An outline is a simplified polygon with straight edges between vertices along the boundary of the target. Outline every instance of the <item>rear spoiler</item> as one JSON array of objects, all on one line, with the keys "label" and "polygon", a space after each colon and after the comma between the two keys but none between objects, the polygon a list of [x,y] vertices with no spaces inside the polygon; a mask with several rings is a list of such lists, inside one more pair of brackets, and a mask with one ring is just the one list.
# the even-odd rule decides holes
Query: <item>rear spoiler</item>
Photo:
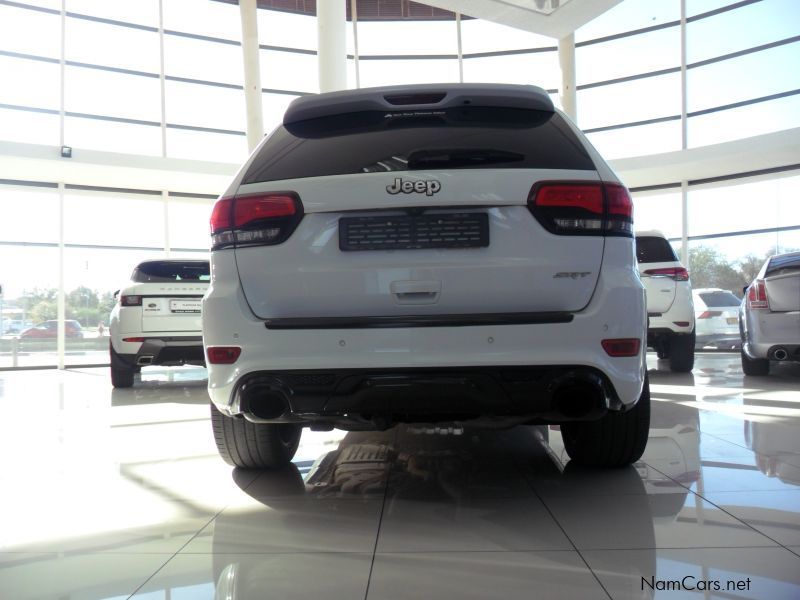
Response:
[{"label": "rear spoiler", "polygon": [[369,111],[409,111],[422,110],[426,111],[466,106],[514,108],[554,112],[554,106],[548,93],[540,87],[529,85],[495,84],[426,84],[422,85],[391,86],[342,91],[313,95],[308,95],[297,98],[289,105],[284,116],[283,125],[316,118],[349,113]]}]

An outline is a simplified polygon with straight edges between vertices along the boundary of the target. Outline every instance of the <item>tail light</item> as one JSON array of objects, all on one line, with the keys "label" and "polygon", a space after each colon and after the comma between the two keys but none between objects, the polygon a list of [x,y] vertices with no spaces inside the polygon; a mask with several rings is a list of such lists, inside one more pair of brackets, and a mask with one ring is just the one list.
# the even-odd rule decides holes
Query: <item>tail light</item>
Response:
[{"label": "tail light", "polygon": [[303,205],[296,193],[292,192],[271,193],[219,199],[213,208],[210,222],[212,242],[212,250],[233,247],[280,244],[287,239],[296,228],[303,216]]},{"label": "tail light", "polygon": [[654,277],[666,277],[678,281],[689,281],[689,274],[686,268],[682,267],[668,267],[666,268],[658,268],[645,270],[642,274]]},{"label": "tail light", "polygon": [[753,309],[769,309],[769,301],[764,280],[760,279],[754,281],[748,289],[747,296],[747,307]]},{"label": "tail light", "polygon": [[722,315],[722,311],[704,311],[697,317],[700,319],[705,319],[714,317],[718,317]]},{"label": "tail light", "polygon": [[627,190],[623,185],[611,183],[571,182],[545,182],[536,184],[530,192],[528,203],[529,208],[538,221],[551,233],[566,235],[614,235],[632,237],[632,219],[633,205]]},{"label": "tail light", "polygon": [[122,295],[120,298],[120,302],[122,306],[142,306],[142,296],[138,295]]},{"label": "tail light", "polygon": [[630,357],[637,356],[639,353],[641,345],[641,340],[638,338],[624,338],[620,339],[605,339],[601,341],[601,345],[607,354],[612,357]]},{"label": "tail light", "polygon": [[232,347],[221,347],[208,347],[206,351],[208,362],[211,364],[234,364],[241,354],[241,348],[236,346]]}]

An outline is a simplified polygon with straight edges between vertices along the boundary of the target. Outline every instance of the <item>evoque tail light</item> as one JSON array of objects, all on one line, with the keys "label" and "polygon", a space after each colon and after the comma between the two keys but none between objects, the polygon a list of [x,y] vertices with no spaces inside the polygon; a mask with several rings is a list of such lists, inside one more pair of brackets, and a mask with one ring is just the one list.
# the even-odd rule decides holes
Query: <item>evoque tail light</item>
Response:
[{"label": "evoque tail light", "polygon": [[573,182],[556,182],[538,182],[530,192],[528,203],[529,208],[538,221],[550,232],[565,235],[611,235],[632,237],[632,202],[627,190],[624,186],[615,183]]},{"label": "evoque tail light", "polygon": [[212,250],[234,247],[279,244],[286,240],[296,228],[303,216],[303,204],[295,192],[271,192],[257,195],[223,198],[219,199],[213,208],[210,222],[212,242]]}]

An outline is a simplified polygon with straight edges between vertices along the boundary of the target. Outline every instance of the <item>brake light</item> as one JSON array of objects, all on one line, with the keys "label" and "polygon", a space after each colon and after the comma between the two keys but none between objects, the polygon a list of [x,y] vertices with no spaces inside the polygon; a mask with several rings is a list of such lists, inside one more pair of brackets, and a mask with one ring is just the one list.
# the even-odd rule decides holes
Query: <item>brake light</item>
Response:
[{"label": "brake light", "polygon": [[233,364],[239,357],[242,351],[240,347],[208,347],[206,350],[207,357],[210,364]]},{"label": "brake light", "polygon": [[543,226],[552,233],[570,235],[615,235],[632,236],[632,202],[626,188],[618,184],[583,182],[547,182],[535,184],[529,195],[528,206],[532,213]]},{"label": "brake light", "polygon": [[697,317],[700,319],[705,319],[714,317],[718,317],[722,315],[722,311],[704,311]]},{"label": "brake light", "polygon": [[754,281],[748,289],[747,296],[747,307],[753,309],[769,309],[769,301],[766,288],[765,281],[760,279]]},{"label": "brake light", "polygon": [[637,356],[639,353],[641,345],[641,340],[638,338],[624,338],[620,339],[605,339],[601,341],[601,345],[607,354],[612,357],[630,357]]},{"label": "brake light", "polygon": [[142,306],[142,296],[138,295],[122,295],[120,301],[122,306]]},{"label": "brake light", "polygon": [[643,274],[646,275],[658,277],[666,277],[678,281],[689,281],[689,274],[687,269],[683,267],[668,267],[666,268],[646,269]]},{"label": "brake light", "polygon": [[261,245],[272,245],[281,243],[287,239],[298,225],[303,215],[303,205],[295,192],[279,192],[240,197],[220,198],[213,208],[210,223],[213,250],[236,246]]}]

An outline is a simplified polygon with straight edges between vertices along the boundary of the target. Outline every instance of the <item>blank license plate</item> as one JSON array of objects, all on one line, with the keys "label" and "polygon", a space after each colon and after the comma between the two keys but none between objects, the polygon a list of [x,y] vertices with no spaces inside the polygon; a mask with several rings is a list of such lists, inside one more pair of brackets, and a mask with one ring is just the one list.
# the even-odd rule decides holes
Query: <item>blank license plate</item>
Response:
[{"label": "blank license plate", "polygon": [[738,318],[736,317],[728,317],[726,320],[729,325],[734,325],[738,323]]},{"label": "blank license plate", "polygon": [[173,313],[200,313],[202,301],[199,299],[190,299],[185,300],[181,299],[172,299],[170,302],[170,311]]}]

